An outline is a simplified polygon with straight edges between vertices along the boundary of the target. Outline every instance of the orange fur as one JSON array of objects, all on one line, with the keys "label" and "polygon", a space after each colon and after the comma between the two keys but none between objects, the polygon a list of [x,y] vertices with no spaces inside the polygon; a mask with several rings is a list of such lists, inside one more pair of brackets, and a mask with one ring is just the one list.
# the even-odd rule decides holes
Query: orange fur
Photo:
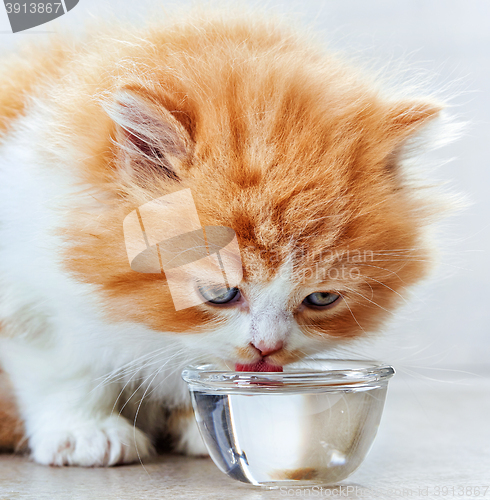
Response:
[{"label": "orange fur", "polygon": [[18,413],[11,385],[5,373],[0,370],[0,452],[5,451],[12,451],[19,448],[22,444],[24,435],[22,426],[22,422]]},{"label": "orange fur", "polygon": [[[259,22],[210,20],[199,25],[183,24],[160,31],[151,30],[138,39],[126,35],[130,44],[104,44],[103,38],[93,40],[73,55],[64,72],[65,82],[50,93],[56,129],[52,140],[81,153],[86,158],[80,180],[89,183],[105,210],[96,218],[73,209],[63,232],[70,246],[65,255],[66,267],[82,280],[99,285],[109,313],[115,319],[141,321],[153,329],[180,332],[199,331],[214,324],[214,311],[205,305],[175,312],[163,276],[135,273],[128,268],[122,231],[122,220],[133,208],[161,195],[187,187],[192,190],[203,225],[226,225],[236,230],[242,251],[245,281],[268,281],[293,250],[309,257],[294,260],[295,270],[318,265],[321,271],[339,263],[319,262],[319,254],[329,248],[339,253],[353,249],[375,252],[375,262],[356,265],[364,278],[349,291],[337,280],[308,280],[299,287],[298,298],[321,288],[339,289],[345,297],[347,306],[330,314],[306,311],[296,313],[307,334],[349,337],[374,329],[399,300],[398,294],[425,274],[429,252],[420,236],[430,214],[428,200],[421,200],[393,164],[393,155],[407,137],[436,115],[440,106],[431,102],[386,99],[343,63],[323,54],[289,33]],[[196,146],[191,159],[180,165],[181,183],[156,176],[142,188],[119,178],[114,125],[102,108],[98,96],[108,100],[118,88],[135,89],[182,121]]]},{"label": "orange fur", "polygon": [[0,140],[2,133],[8,130],[10,124],[20,115],[24,113],[27,104],[32,93],[37,91],[48,80],[58,76],[62,65],[71,52],[61,44],[53,41],[48,47],[44,44],[26,44],[21,51],[13,54],[0,60],[2,71],[0,78]]},{"label": "orange fur", "polygon": [[[434,102],[389,98],[344,63],[322,52],[292,32],[261,20],[212,18],[129,34],[123,31],[90,37],[65,49],[55,40],[50,49],[17,56],[1,64],[8,68],[0,79],[0,133],[7,131],[16,117],[24,113],[29,99],[42,94],[50,118],[50,142],[42,150],[47,168],[72,168],[84,193],[88,190],[98,204],[97,215],[74,202],[67,207],[66,222],[60,231],[67,243],[63,256],[65,269],[79,280],[97,285],[106,314],[114,321],[136,321],[154,330],[186,334],[203,333],[226,320],[226,311],[206,304],[175,312],[164,275],[143,274],[130,270],[125,248],[122,223],[125,216],[144,202],[184,188],[191,188],[202,225],[221,225],[233,228],[239,240],[245,277],[240,287],[245,297],[252,283],[267,283],[289,262],[294,292],[288,305],[306,336],[347,339],[375,330],[398,303],[405,290],[426,274],[431,254],[423,233],[434,212],[430,202],[406,179],[398,164],[398,153],[407,139],[437,115],[440,106]],[[179,181],[154,172],[131,178],[121,172],[121,153],[116,143],[121,133],[103,108],[121,88],[142,96],[159,117],[170,113],[191,146],[186,156],[173,163]],[[304,296],[317,291],[337,291],[345,301],[335,309],[319,311],[301,307]],[[14,446],[18,441],[15,416],[8,405],[0,432],[0,446]],[[286,348],[270,358],[278,364],[289,363],[302,355]],[[77,159],[71,166],[55,160],[52,151],[67,151]],[[348,256],[354,250],[373,257],[356,262]],[[339,276],[355,269],[361,279]],[[243,348],[238,353],[244,360],[254,355]]]}]

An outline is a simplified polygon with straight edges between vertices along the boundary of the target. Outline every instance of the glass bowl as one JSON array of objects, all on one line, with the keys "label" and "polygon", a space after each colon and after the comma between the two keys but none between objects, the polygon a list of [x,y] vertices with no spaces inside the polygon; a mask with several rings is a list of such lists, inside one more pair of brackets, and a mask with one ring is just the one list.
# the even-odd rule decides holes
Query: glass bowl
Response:
[{"label": "glass bowl", "polygon": [[376,434],[383,408],[389,379],[394,375],[394,368],[371,361],[322,359],[306,359],[284,367],[284,372],[240,372],[220,370],[217,365],[210,364],[187,367],[181,375],[188,385],[198,426],[211,457],[218,468],[230,477],[243,482],[267,487],[329,485],[344,479],[357,469],[369,450]]}]

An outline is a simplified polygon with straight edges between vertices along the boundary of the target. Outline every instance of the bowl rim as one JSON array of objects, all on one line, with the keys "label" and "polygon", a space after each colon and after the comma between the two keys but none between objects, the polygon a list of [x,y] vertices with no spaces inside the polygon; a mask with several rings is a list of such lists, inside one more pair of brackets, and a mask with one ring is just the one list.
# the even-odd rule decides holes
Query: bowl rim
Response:
[{"label": "bowl rim", "polygon": [[[392,366],[372,360],[363,360],[311,357],[285,366],[286,371],[280,372],[241,372],[219,369],[216,364],[210,363],[187,366],[182,373],[182,377],[191,390],[202,390],[216,392],[277,392],[288,392],[308,389],[316,391],[360,390],[379,388],[387,385],[389,379],[396,373]],[[323,364],[338,365],[340,368],[318,369],[300,369],[295,366],[304,364],[316,365]],[[346,369],[345,364],[354,366]]]}]

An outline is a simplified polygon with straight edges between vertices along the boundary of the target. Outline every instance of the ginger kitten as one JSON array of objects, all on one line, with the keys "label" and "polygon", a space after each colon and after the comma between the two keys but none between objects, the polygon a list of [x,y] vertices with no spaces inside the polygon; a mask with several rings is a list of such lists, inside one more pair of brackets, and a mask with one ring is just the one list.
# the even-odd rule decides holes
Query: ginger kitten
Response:
[{"label": "ginger kitten", "polygon": [[[13,384],[19,415],[33,459],[41,464],[98,466],[128,463],[149,456],[158,435],[170,434],[178,451],[197,456],[205,453],[179,372],[190,362],[218,360],[239,370],[278,370],[294,360],[350,342],[375,330],[399,302],[406,289],[425,275],[431,251],[424,234],[434,212],[431,203],[404,173],[405,146],[439,113],[441,106],[431,100],[388,97],[343,62],[325,53],[293,32],[253,17],[223,18],[210,16],[130,34],[121,30],[76,41],[53,39],[48,47],[29,48],[2,61],[0,81],[0,363]],[[202,226],[224,226],[235,230],[244,272],[240,283],[210,297],[201,289],[202,303],[177,311],[164,273],[141,273],[130,268],[123,232],[123,219],[144,203],[189,188]],[[0,425],[13,425],[11,417]]]}]

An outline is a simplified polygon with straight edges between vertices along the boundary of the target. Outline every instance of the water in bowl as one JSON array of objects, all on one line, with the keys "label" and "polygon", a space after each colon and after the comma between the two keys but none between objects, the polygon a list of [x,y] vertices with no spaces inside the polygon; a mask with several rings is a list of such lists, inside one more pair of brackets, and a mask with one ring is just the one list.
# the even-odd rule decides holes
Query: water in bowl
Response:
[{"label": "water in bowl", "polygon": [[350,475],[361,463],[368,451],[377,431],[386,395],[386,385],[355,389],[323,392],[270,394],[229,394],[195,389],[191,391],[197,421],[211,456],[218,467],[228,475],[243,482],[272,487],[291,485],[333,484]]}]

